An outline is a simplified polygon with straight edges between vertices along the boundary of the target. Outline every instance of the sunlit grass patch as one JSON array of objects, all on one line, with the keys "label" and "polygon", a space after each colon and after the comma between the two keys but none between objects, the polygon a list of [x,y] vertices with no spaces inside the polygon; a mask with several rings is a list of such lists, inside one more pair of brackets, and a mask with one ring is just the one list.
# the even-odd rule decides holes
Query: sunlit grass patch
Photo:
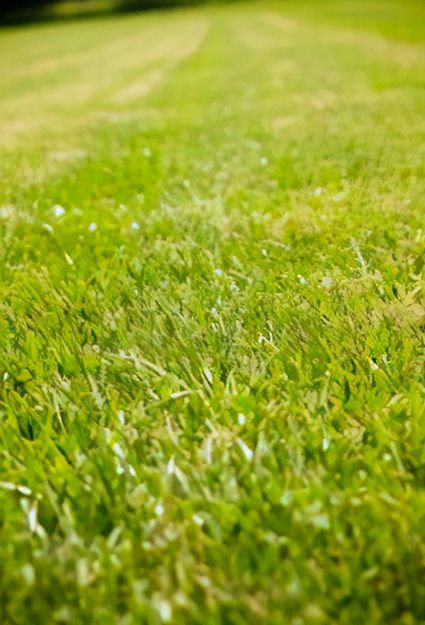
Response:
[{"label": "sunlit grass patch", "polygon": [[[2,238],[0,272],[0,621],[8,625],[59,623],[111,625],[240,625],[248,623],[279,625],[421,625],[424,605],[424,344],[425,304],[423,290],[425,235],[423,221],[424,166],[423,63],[415,36],[395,37],[378,19],[364,18],[362,3],[350,2],[352,24],[311,4],[228,6],[34,26],[0,33],[0,62],[3,72],[0,220]],[[417,6],[408,2],[403,24],[412,23]],[[385,2],[376,5],[379,15],[387,16]]]}]

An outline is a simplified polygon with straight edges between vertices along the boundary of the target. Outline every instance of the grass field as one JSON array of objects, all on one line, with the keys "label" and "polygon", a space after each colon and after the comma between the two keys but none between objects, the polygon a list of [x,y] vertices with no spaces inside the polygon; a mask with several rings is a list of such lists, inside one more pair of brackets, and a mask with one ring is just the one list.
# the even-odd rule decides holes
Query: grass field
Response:
[{"label": "grass field", "polygon": [[255,625],[417,625],[425,623],[425,382],[424,378],[425,152],[425,4],[408,0],[235,5],[10,28],[0,30],[0,225],[2,236],[0,275],[0,620],[3,625]]}]

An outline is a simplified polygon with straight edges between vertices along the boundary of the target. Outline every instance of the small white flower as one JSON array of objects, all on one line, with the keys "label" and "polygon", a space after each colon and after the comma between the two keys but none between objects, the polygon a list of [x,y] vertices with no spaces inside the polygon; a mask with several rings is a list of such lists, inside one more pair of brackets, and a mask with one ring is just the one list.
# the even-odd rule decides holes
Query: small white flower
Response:
[{"label": "small white flower", "polygon": [[194,514],[192,517],[192,519],[197,525],[201,527],[204,523],[204,519],[199,515],[198,514]]},{"label": "small white flower", "polygon": [[58,204],[55,204],[53,208],[54,215],[55,217],[59,217],[63,216],[66,212],[65,208],[62,206]]},{"label": "small white flower", "polygon": [[246,418],[244,414],[240,413],[239,413],[237,418],[238,422],[238,424],[242,426],[246,424]]},{"label": "small white flower", "polygon": [[164,507],[160,504],[157,504],[155,507],[155,513],[157,516],[161,516],[163,515],[165,511]]},{"label": "small white flower", "polygon": [[327,451],[329,449],[330,445],[330,440],[327,438],[323,438],[322,443],[322,449],[323,451]]},{"label": "small white flower", "polygon": [[302,275],[298,274],[298,276],[297,276],[300,283],[300,284],[305,285],[307,284],[307,281]]},{"label": "small white flower", "polygon": [[97,224],[93,222],[91,224],[90,222],[89,228],[88,228],[90,232],[93,232],[97,230]]},{"label": "small white flower", "polygon": [[120,458],[124,458],[126,457],[126,453],[125,452],[119,443],[114,443],[113,448],[113,450],[118,457]]},{"label": "small white flower", "polygon": [[214,273],[216,276],[220,276],[224,273],[223,272],[220,268],[216,268],[215,270],[214,268]]},{"label": "small white flower", "polygon": [[117,414],[119,422],[123,425],[125,424],[125,414],[123,410],[119,410]]},{"label": "small white flower", "polygon": [[216,315],[218,314],[218,311],[216,307],[212,307],[210,310],[211,314]]},{"label": "small white flower", "polygon": [[16,489],[16,485],[10,482],[0,482],[0,487],[6,490],[13,491],[17,490]]},{"label": "small white flower", "polygon": [[134,230],[138,230],[140,227],[139,223],[135,222],[132,222],[131,227]]},{"label": "small white flower", "polygon": [[124,474],[125,473],[125,469],[123,465],[122,465],[118,462],[117,461],[116,470],[117,474],[120,475]]}]

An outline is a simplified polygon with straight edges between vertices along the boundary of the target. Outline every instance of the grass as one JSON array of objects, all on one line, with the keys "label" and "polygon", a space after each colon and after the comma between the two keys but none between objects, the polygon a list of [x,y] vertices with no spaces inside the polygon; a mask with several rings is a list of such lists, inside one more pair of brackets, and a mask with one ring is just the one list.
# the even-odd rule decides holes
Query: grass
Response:
[{"label": "grass", "polygon": [[[336,4],[324,2],[239,5],[3,29],[0,33],[1,117],[0,266],[0,622],[5,625],[158,625],[168,622],[177,625],[417,625],[425,623],[424,280],[424,85],[424,6],[410,1]],[[398,31],[387,16],[400,15]]]}]

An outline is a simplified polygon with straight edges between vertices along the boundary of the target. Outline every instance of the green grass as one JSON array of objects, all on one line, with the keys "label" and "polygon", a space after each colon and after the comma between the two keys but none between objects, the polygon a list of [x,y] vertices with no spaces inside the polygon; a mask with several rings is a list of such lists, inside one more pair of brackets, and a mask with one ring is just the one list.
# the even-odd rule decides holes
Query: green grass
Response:
[{"label": "green grass", "polygon": [[[404,2],[400,0],[331,0],[285,0],[285,13],[301,17],[311,22],[338,26],[344,26],[351,29],[358,28],[374,33],[379,33],[389,39],[410,42],[425,43],[425,32],[424,5],[422,0],[408,0]],[[312,1],[317,10],[312,11]]]},{"label": "green grass", "polygon": [[[0,34],[1,97],[0,262],[0,622],[4,625],[199,625],[417,625],[425,623],[425,528],[424,265],[425,47],[422,39],[424,10],[418,2],[374,2],[373,13],[354,0],[330,8],[330,3],[231,6],[4,29]],[[394,35],[393,11],[405,26]]]}]

